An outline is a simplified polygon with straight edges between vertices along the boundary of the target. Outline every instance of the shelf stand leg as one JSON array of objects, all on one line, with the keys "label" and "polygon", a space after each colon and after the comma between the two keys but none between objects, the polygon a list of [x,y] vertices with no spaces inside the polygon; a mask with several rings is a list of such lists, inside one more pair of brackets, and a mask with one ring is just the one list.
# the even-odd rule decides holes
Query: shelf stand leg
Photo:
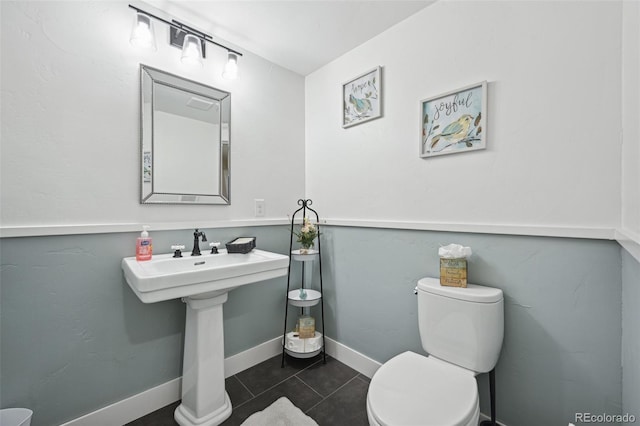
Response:
[{"label": "shelf stand leg", "polygon": [[480,423],[480,426],[496,426],[496,405],[495,382],[495,368],[489,372],[490,388],[490,397],[491,417],[490,421],[485,420]]}]

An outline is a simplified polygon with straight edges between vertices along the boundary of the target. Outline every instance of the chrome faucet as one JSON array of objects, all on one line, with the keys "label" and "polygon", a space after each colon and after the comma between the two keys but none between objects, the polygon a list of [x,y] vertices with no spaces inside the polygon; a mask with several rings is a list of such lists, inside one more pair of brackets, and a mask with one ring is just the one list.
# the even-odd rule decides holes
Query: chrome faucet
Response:
[{"label": "chrome faucet", "polygon": [[192,251],[191,256],[200,256],[201,254],[199,245],[200,239],[201,236],[203,242],[206,242],[207,240],[205,233],[196,229],[195,228],[194,237],[194,246]]}]

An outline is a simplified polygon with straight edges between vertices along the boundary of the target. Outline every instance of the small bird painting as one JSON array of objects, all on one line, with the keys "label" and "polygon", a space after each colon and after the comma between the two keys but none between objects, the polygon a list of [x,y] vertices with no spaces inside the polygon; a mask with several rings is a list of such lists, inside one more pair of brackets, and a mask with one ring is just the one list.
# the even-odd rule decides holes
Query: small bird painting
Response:
[{"label": "small bird painting", "polygon": [[461,141],[466,137],[474,118],[470,115],[466,114],[447,125],[442,131],[441,133],[433,137],[430,147],[433,148],[441,140],[447,141],[447,145],[451,145]]},{"label": "small bird painting", "polygon": [[357,115],[361,116],[366,113],[372,109],[371,101],[369,99],[357,98],[351,94],[349,96],[349,103],[352,104],[355,111]]}]

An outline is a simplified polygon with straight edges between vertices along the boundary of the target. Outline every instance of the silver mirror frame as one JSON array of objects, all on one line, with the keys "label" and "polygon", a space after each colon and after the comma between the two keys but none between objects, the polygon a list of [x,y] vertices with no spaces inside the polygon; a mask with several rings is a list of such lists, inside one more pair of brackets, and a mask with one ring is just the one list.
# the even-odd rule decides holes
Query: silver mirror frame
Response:
[{"label": "silver mirror frame", "polygon": [[[231,93],[144,65],[140,63],[140,183],[141,193],[140,200],[141,204],[231,204],[230,193],[230,170],[231,164],[230,155],[231,133]],[[219,182],[217,194],[187,193],[166,193],[154,191],[154,175],[157,171],[153,164],[154,128],[154,100],[155,92],[154,87],[157,83],[166,86],[199,96],[216,100],[220,103],[220,120],[218,140],[219,157],[220,161],[218,165]],[[194,159],[202,160],[197,153],[191,153]]]}]

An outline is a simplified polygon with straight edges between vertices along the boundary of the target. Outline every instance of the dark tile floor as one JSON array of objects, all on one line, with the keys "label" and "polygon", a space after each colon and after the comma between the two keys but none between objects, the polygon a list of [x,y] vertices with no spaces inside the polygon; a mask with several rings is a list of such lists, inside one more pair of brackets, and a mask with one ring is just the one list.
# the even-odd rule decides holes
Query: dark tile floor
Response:
[{"label": "dark tile floor", "polygon": [[[331,357],[326,357],[326,365],[322,361],[322,355],[307,359],[298,359],[287,356],[285,360],[285,367],[281,369],[281,354],[226,379],[226,388],[233,406],[232,416],[223,423],[224,426],[239,425],[255,412],[263,410],[282,396],[286,396],[291,402],[316,421],[320,426],[361,425],[368,425],[366,410],[366,396],[370,379]],[[180,402],[176,402],[128,424],[127,426],[174,426],[173,412]]]}]

